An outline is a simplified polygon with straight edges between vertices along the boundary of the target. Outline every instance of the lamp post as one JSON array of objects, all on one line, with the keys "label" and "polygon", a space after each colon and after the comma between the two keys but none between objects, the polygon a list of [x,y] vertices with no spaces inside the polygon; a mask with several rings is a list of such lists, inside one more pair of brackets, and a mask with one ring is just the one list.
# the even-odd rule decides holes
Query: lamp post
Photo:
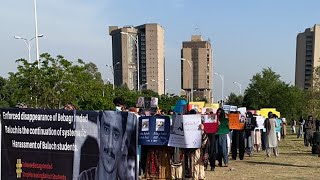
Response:
[{"label": "lamp post", "polygon": [[[31,41],[37,37],[34,37],[28,40],[25,38],[18,36],[14,36],[15,39],[20,39],[24,41],[27,46],[28,50],[28,62],[31,63]],[[38,35],[38,37],[43,37],[43,34],[39,34],[41,35]]]},{"label": "lamp post", "polygon": [[242,92],[242,85],[239,83],[235,81],[233,83],[238,85],[239,86],[240,94],[241,96]]},{"label": "lamp post", "polygon": [[139,73],[140,75],[139,64],[139,50],[138,46],[139,42],[138,38],[137,38],[130,34],[126,32],[120,32],[120,33],[128,36],[135,42],[137,54],[137,63],[136,61],[137,65],[137,89],[139,92],[140,86],[139,88],[140,84],[140,78],[138,77],[140,77]]},{"label": "lamp post", "polygon": [[38,36],[38,32],[37,17],[37,11],[36,6],[37,8],[36,1],[37,0],[34,0],[34,7],[35,23],[35,30],[36,46],[36,51],[38,66],[38,68],[40,68],[39,59],[39,49]]},{"label": "lamp post", "polygon": [[191,62],[191,61],[188,60],[184,58],[181,58],[182,61],[184,61],[188,62],[189,65],[191,70],[191,99],[190,97],[191,100],[189,101],[193,101],[193,66]]},{"label": "lamp post", "polygon": [[223,97],[224,84],[224,80],[223,75],[217,74],[219,73],[214,73],[214,75],[216,75],[220,77],[221,79],[222,84],[221,87],[221,96],[222,100],[221,98],[222,103],[221,101],[222,107],[223,105],[224,101],[223,103],[224,95]]},{"label": "lamp post", "polygon": [[143,83],[145,84],[141,84],[140,88],[141,89],[139,90],[141,95],[142,91],[143,86],[147,85],[149,83]]},{"label": "lamp post", "polygon": [[113,91],[115,87],[115,82],[114,69],[119,63],[120,65],[120,62],[118,62],[113,66],[106,64],[107,67],[110,67],[111,71],[113,75]]}]

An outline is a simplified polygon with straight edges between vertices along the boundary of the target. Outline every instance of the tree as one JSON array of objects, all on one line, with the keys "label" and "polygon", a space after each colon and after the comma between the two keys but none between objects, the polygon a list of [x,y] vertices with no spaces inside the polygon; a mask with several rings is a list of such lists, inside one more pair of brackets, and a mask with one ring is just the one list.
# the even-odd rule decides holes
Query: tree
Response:
[{"label": "tree", "polygon": [[305,91],[305,95],[306,103],[305,110],[306,114],[304,115],[311,115],[318,118],[319,117],[320,117],[320,78],[320,68],[319,66],[314,69],[313,78],[313,86],[307,90]]},{"label": "tree", "polygon": [[280,111],[281,115],[287,117],[293,117],[297,118],[303,112],[304,106],[304,95],[303,91],[280,80],[280,76],[271,70],[271,68],[266,68],[260,73],[255,74],[250,81],[250,83],[245,91],[244,98],[244,105],[249,109],[274,108]]},{"label": "tree", "polygon": [[230,93],[230,95],[228,96],[226,104],[233,105],[240,107],[242,106],[243,102],[243,96],[239,95],[238,97],[235,93]]}]

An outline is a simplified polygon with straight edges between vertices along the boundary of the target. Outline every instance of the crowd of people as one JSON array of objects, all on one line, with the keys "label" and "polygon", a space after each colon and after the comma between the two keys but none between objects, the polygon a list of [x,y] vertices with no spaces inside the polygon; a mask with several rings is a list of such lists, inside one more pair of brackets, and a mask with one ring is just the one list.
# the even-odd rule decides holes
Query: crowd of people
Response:
[{"label": "crowd of people", "polygon": [[[205,179],[205,170],[214,171],[216,167],[229,167],[229,155],[231,151],[231,159],[236,161],[237,157],[241,160],[243,160],[246,154],[250,157],[256,151],[266,150],[266,157],[270,157],[272,152],[275,157],[279,156],[278,144],[279,140],[276,130],[279,125],[277,122],[277,116],[270,111],[264,122],[264,129],[257,129],[257,123],[254,115],[250,112],[245,113],[244,123],[245,123],[244,129],[230,129],[228,115],[221,107],[216,112],[210,111],[206,111],[206,115],[216,115],[218,123],[218,131],[214,133],[206,133],[206,132],[202,123],[200,127],[202,132],[202,140],[201,147],[197,149],[170,147],[167,146],[163,147],[141,146],[139,148],[140,165],[139,174],[141,178],[152,178],[175,179],[183,179],[187,178],[196,179]],[[146,116],[145,110],[132,107],[127,110],[117,100],[114,101],[117,111],[130,111],[135,113],[139,116]],[[149,115],[162,116],[171,115],[176,114],[171,110],[167,112],[159,109]],[[191,114],[199,114],[194,108],[189,111],[184,113],[184,115]],[[281,121],[280,126],[285,129],[286,122],[284,118]],[[285,138],[286,134],[285,130],[282,130],[280,134],[281,138]],[[238,113],[240,118],[240,112],[231,112],[234,113]]]}]

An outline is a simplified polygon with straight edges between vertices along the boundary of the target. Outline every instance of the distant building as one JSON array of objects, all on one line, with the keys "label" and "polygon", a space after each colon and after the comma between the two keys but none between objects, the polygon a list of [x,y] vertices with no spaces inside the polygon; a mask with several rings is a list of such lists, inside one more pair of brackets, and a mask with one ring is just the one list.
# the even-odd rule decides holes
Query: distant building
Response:
[{"label": "distant building", "polygon": [[305,89],[312,88],[313,86],[313,69],[320,65],[320,25],[313,25],[315,26],[311,28],[307,28],[304,33],[300,33],[297,35],[296,54],[296,59],[295,80],[295,85],[298,87]]},{"label": "distant building", "polygon": [[190,97],[191,93],[191,89],[193,88],[193,100],[199,100],[205,98],[209,102],[213,102],[212,95],[212,49],[210,41],[203,41],[200,35],[192,35],[191,41],[184,41],[182,45],[181,56],[182,60],[181,61],[181,89],[185,92],[183,93]]},{"label": "distant building", "polygon": [[[109,26],[109,33],[112,37],[112,51],[114,71],[115,86],[127,85],[129,89],[134,90],[141,89],[149,89],[161,94],[165,94],[165,68],[164,45],[164,28],[158,24],[144,24],[136,27],[128,26],[121,28],[114,26]],[[139,85],[138,82],[138,77],[137,70],[139,66]],[[136,41],[138,44],[139,54],[137,54],[137,50]],[[137,60],[139,56],[139,62]]]}]

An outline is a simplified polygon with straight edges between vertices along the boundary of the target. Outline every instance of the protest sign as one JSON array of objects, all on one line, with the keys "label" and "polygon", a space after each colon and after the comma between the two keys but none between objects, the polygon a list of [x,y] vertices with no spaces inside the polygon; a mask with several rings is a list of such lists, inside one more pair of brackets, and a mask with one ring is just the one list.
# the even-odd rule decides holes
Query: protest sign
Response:
[{"label": "protest sign", "polygon": [[[1,179],[54,179],[60,180],[81,179],[94,172],[108,179],[112,173],[118,174],[116,178],[137,178],[137,172],[129,174],[120,172],[122,170],[128,173],[128,167],[124,167],[124,164],[131,164],[137,168],[137,153],[136,116],[132,113],[109,111],[98,112],[94,111],[79,111],[28,109],[0,109],[1,124],[2,128],[1,135]],[[113,170],[108,173],[103,169],[105,164]],[[109,154],[110,164],[104,161],[107,155],[106,150],[108,150]],[[124,154],[128,155],[126,159],[120,158]],[[110,137],[112,137],[113,143],[109,143]],[[123,164],[119,169],[116,164]]]},{"label": "protest sign", "polygon": [[265,118],[262,116],[254,116],[256,119],[257,123],[257,127],[254,129],[264,129],[264,124]]},{"label": "protest sign", "polygon": [[245,121],[245,119],[243,119],[243,114],[241,117],[241,114],[230,114],[228,115],[229,121],[229,129],[240,130],[244,129]]},{"label": "protest sign", "polygon": [[225,113],[229,114],[230,112],[230,110],[231,106],[229,105],[223,105],[223,109],[225,112]]},{"label": "protest sign", "polygon": [[237,106],[232,106],[231,104],[230,108],[230,112],[236,112],[237,110]]},{"label": "protest sign", "polygon": [[204,127],[206,133],[216,133],[218,130],[218,123],[216,114],[211,114],[213,115],[201,115],[201,119],[203,123]]},{"label": "protest sign", "polygon": [[241,114],[245,115],[247,111],[246,108],[247,107],[241,107],[237,109],[240,113]]},{"label": "protest sign", "polygon": [[199,148],[201,145],[201,130],[199,127],[201,123],[201,115],[196,114],[194,115],[178,115],[174,117],[173,124],[173,129],[170,135],[169,141],[168,145],[173,147],[186,148]]},{"label": "protest sign", "polygon": [[139,118],[139,123],[138,144],[141,145],[167,145],[168,143],[170,132],[170,117],[168,116],[145,116]]}]

